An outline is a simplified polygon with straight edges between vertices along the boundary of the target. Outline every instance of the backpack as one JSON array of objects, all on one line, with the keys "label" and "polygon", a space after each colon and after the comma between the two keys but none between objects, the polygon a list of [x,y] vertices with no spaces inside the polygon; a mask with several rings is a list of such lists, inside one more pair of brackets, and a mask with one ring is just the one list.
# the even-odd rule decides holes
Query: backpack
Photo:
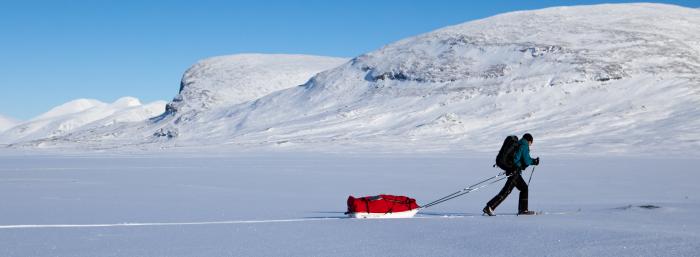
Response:
[{"label": "backpack", "polygon": [[514,135],[510,135],[505,139],[501,148],[496,158],[496,166],[497,166],[507,172],[515,171],[517,167],[514,162],[514,158],[518,148],[520,144],[519,145],[518,137]]}]

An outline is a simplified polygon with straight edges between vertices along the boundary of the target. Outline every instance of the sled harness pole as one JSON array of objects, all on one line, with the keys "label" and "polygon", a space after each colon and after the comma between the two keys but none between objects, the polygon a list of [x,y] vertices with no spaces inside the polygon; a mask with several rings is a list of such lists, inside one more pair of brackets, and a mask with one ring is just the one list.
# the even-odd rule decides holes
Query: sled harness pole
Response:
[{"label": "sled harness pole", "polygon": [[502,180],[510,176],[505,176],[505,172],[502,172],[497,175],[489,178],[470,186],[443,197],[427,204],[420,207],[419,209],[424,209],[444,202],[466,194],[487,186]]}]

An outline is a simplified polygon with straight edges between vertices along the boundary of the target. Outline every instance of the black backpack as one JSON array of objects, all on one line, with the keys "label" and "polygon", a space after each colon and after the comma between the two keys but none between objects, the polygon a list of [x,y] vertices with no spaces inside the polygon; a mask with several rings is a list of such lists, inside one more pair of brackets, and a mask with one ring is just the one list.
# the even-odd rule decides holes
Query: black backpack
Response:
[{"label": "black backpack", "polygon": [[515,165],[514,160],[515,154],[518,149],[520,144],[519,145],[518,137],[514,135],[510,135],[505,139],[501,148],[496,158],[496,166],[497,166],[505,171],[510,172],[516,170],[517,166]]}]

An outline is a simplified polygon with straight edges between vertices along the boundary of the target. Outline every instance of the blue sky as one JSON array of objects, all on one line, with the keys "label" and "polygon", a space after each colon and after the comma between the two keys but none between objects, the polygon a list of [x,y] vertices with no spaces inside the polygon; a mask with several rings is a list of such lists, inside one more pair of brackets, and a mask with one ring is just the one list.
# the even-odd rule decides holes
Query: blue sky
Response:
[{"label": "blue sky", "polygon": [[[176,95],[182,73],[197,60],[212,56],[250,52],[263,53],[288,53],[351,57],[370,51],[397,40],[446,26],[514,10],[536,9],[552,6],[588,4],[625,1],[394,1],[261,1],[131,1],[127,0],[115,1],[94,0],[88,1],[12,1],[0,0],[0,43],[0,114],[20,119],[28,119],[40,114],[57,105],[78,98],[92,98],[107,102],[111,102],[122,96],[134,96],[145,102],[156,100],[169,100]],[[700,7],[700,0],[662,2],[692,7]]]}]

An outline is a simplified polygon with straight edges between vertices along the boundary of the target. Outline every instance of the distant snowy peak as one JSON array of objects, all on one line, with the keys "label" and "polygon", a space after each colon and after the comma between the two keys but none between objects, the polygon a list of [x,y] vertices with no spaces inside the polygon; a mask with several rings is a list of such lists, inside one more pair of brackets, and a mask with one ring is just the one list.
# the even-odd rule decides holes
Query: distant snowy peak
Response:
[{"label": "distant snowy peak", "polygon": [[78,99],[70,101],[53,108],[47,112],[40,115],[31,120],[38,120],[47,119],[70,115],[87,111],[93,109],[115,110],[120,109],[138,106],[142,105],[139,99],[132,97],[123,97],[110,104],[93,99]]},{"label": "distant snowy peak", "polygon": [[199,61],[185,72],[182,79],[179,93],[168,106],[168,110],[183,112],[190,110],[205,110],[215,107],[236,104],[256,99],[272,92],[302,84],[318,72],[335,67],[347,61],[347,59],[342,58],[302,55],[268,54],[239,54],[234,55],[214,57]]},{"label": "distant snowy peak", "polygon": [[139,99],[132,97],[122,97],[110,105],[116,108],[125,108],[143,105]]},{"label": "distant snowy peak", "polygon": [[4,131],[14,126],[19,123],[19,121],[13,118],[8,117],[3,115],[0,115],[0,132]]},{"label": "distant snowy peak", "polygon": [[78,113],[95,107],[99,107],[106,106],[107,104],[95,99],[76,99],[60,105],[55,107],[44,113],[30,120],[38,120],[45,119]]},{"label": "distant snowy peak", "polygon": [[164,112],[166,101],[158,101],[144,105],[136,98],[132,97],[123,97],[110,104],[104,103],[100,101],[91,99],[80,99],[71,101],[51,109],[51,110],[37,117],[26,122],[20,123],[5,131],[0,134],[0,143],[10,143],[62,136],[77,130],[93,127],[100,127],[122,122],[129,122],[142,121],[161,114]]}]

